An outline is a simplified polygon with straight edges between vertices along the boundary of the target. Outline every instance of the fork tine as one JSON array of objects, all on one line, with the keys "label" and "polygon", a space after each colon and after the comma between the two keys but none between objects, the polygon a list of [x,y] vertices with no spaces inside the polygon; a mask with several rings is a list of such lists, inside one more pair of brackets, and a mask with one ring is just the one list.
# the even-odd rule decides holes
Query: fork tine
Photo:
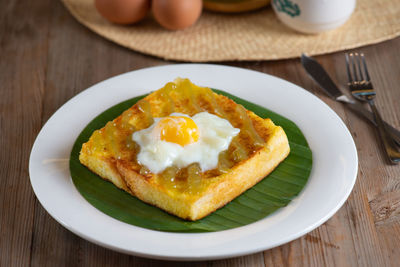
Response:
[{"label": "fork tine", "polygon": [[355,59],[355,57],[353,53],[350,53],[351,64],[352,66],[353,71],[354,79],[356,82],[359,81],[357,74]]},{"label": "fork tine", "polygon": [[364,68],[364,70],[366,75],[366,79],[369,83],[370,81],[370,77],[368,72],[368,68],[367,67],[365,58],[363,53],[360,54],[361,57]]},{"label": "fork tine", "polygon": [[358,69],[360,80],[361,81],[365,80],[362,71],[363,68],[361,66],[361,58],[358,53],[353,54],[355,55],[354,59],[356,62],[358,66]]},{"label": "fork tine", "polygon": [[347,72],[349,83],[352,83],[354,81],[351,74],[350,67],[349,57],[348,53],[345,53],[346,66]]}]

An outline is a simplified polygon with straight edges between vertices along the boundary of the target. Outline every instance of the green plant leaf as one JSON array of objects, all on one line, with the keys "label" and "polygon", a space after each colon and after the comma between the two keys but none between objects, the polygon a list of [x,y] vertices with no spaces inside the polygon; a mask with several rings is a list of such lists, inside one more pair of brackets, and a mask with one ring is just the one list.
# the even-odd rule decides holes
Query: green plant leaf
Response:
[{"label": "green plant leaf", "polygon": [[79,153],[83,143],[87,142],[93,131],[102,127],[109,121],[115,118],[142,98],[144,95],[127,100],[110,108],[99,115],[92,121],[87,126],[78,137],[72,149],[70,160],[70,173],[75,186],[84,198],[95,207],[106,214],[121,221],[134,225],[155,230],[175,232],[208,232],[225,230],[249,224],[264,218],[278,209],[284,207],[295,197],[299,194],[307,182],[312,166],[312,154],[306,140],[298,127],[291,121],[265,108],[249,102],[227,93],[219,90],[213,90],[224,95],[264,118],[271,118],[275,124],[282,126],[288,137],[291,149],[290,155],[267,177],[222,208],[202,219],[194,222],[186,221],[165,212],[160,209],[147,204],[116,187],[111,183],[104,180],[89,170],[79,162]]}]

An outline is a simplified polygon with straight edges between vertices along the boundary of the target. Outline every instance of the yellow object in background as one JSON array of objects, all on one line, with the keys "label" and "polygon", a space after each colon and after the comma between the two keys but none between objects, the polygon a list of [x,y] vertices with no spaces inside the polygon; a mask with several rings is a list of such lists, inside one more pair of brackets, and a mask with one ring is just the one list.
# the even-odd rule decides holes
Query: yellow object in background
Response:
[{"label": "yellow object in background", "polygon": [[270,2],[270,0],[203,0],[203,4],[205,9],[218,12],[231,13],[236,13],[249,11],[258,9],[268,5]]}]

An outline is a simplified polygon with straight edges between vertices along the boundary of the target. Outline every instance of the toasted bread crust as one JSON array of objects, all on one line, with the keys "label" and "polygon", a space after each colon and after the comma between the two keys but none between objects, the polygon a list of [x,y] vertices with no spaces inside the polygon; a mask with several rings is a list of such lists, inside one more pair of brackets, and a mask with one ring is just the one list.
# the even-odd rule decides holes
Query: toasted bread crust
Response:
[{"label": "toasted bread crust", "polygon": [[[100,176],[145,202],[158,207],[170,213],[187,220],[198,220],[225,205],[239,195],[256,184],[272,171],[289,153],[290,149],[286,135],[281,127],[277,126],[269,119],[263,119],[250,111],[246,111],[257,133],[265,142],[265,146],[261,147],[254,146],[254,141],[244,134],[239,137],[239,143],[251,152],[247,159],[235,163],[227,173],[221,174],[212,170],[202,174],[203,178],[203,190],[194,194],[186,191],[178,192],[164,186],[160,181],[159,175],[151,173],[140,174],[140,167],[137,162],[128,158],[116,159],[107,149],[105,143],[104,148],[95,150],[95,137],[91,137],[87,143],[83,144],[80,156],[81,163]],[[227,97],[213,93],[216,102],[214,104],[202,94],[196,95],[195,104],[187,97],[181,97],[180,91],[172,91],[171,96],[174,101],[174,111],[194,115],[199,107],[211,113],[217,113],[213,105],[218,105],[219,109],[235,127],[241,128],[243,122],[234,116],[237,104]],[[161,90],[152,93],[145,98],[150,104],[153,117],[160,117],[169,115],[171,111],[165,100]],[[128,110],[133,114],[129,122],[137,129],[143,128],[143,118],[136,104]],[[112,122],[118,126],[121,122],[121,115]],[[196,87],[201,92],[202,88]]]}]

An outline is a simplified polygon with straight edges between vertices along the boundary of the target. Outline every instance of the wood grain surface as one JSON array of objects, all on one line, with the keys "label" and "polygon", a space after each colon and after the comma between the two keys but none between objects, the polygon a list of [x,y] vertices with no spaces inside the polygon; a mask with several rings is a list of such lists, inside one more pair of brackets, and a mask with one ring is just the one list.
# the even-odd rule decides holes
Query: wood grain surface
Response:
[{"label": "wood grain surface", "polygon": [[[84,89],[111,76],[146,67],[174,63],[137,53],[118,46],[92,33],[72,18],[59,1],[44,0],[26,1],[9,0],[0,2],[0,266],[202,266],[398,266],[400,259],[400,165],[389,165],[377,140],[377,133],[372,126],[343,106],[327,97],[308,77],[302,68],[298,59],[293,60],[262,62],[229,62],[223,64],[252,69],[281,77],[314,93],[332,108],[344,121],[354,138],[359,154],[359,174],[353,192],[340,210],[324,224],[303,237],[279,247],[251,255],[223,260],[203,262],[172,262],[146,259],[118,253],[93,244],[71,233],[50,217],[35,197],[29,181],[28,164],[30,152],[35,138],[42,126],[54,112],[68,100]],[[400,38],[358,49],[366,54],[373,82],[378,92],[376,102],[384,118],[400,130]],[[346,80],[343,52],[317,57],[336,83],[344,87]]]}]

